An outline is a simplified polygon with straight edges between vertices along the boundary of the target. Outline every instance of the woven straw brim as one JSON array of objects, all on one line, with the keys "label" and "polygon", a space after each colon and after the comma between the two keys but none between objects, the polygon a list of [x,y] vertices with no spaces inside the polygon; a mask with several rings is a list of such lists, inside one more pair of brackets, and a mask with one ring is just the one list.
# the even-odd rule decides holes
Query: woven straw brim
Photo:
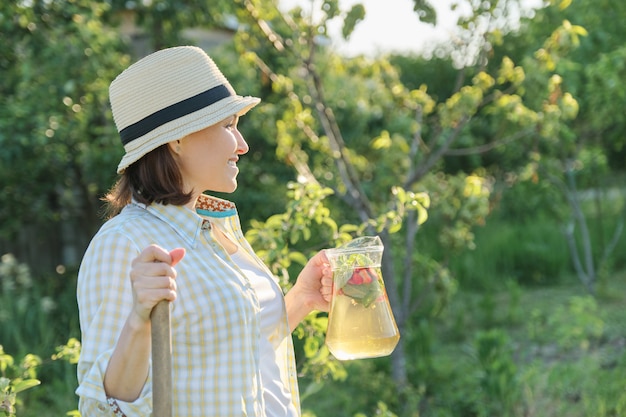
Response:
[{"label": "woven straw brim", "polygon": [[151,151],[166,143],[180,139],[190,134],[206,128],[234,115],[243,115],[260,102],[259,98],[248,96],[231,96],[209,106],[169,122],[130,142],[124,146],[126,153],[118,165],[117,173],[121,174],[127,167]]}]

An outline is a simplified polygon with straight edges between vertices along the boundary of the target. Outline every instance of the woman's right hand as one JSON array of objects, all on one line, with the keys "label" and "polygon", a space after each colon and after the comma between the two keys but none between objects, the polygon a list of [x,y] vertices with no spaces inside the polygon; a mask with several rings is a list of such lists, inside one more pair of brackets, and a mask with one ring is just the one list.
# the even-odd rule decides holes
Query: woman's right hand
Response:
[{"label": "woman's right hand", "polygon": [[176,271],[173,267],[185,256],[185,248],[175,248],[170,252],[156,245],[150,245],[141,252],[132,262],[130,276],[133,294],[133,312],[144,322],[150,321],[150,314],[153,308],[159,301],[163,300],[174,301],[176,297]]}]

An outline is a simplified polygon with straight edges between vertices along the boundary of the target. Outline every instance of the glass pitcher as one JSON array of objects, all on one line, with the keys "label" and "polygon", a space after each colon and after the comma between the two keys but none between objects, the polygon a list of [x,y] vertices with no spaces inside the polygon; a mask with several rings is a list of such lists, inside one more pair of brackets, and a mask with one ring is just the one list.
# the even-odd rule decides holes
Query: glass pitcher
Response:
[{"label": "glass pitcher", "polygon": [[328,324],[325,342],[333,356],[340,360],[344,360],[379,357],[391,354],[398,342],[400,335],[386,293],[381,271],[381,263],[383,248],[380,238],[367,236],[355,239],[340,247],[325,251],[333,272],[333,290],[328,320]]}]

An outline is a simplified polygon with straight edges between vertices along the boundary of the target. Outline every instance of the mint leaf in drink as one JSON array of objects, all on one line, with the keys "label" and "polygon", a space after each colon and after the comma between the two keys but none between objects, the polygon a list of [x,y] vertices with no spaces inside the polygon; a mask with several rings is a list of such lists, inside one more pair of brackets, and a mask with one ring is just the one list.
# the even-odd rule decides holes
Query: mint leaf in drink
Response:
[{"label": "mint leaf in drink", "polygon": [[379,297],[383,295],[381,284],[380,276],[376,268],[368,267],[357,267],[352,269],[352,271],[344,286],[340,288],[341,293],[353,299],[356,303],[361,304],[366,308],[376,301]]}]

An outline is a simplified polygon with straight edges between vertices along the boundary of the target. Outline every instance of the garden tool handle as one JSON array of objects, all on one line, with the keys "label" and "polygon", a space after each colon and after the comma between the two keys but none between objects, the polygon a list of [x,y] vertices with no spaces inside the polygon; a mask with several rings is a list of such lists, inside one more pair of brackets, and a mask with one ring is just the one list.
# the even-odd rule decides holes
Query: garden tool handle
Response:
[{"label": "garden tool handle", "polygon": [[171,342],[170,313],[169,302],[166,300],[161,300],[153,309],[150,316],[151,322],[152,375],[153,401],[153,417],[172,417],[172,372],[171,357],[172,353]]}]

